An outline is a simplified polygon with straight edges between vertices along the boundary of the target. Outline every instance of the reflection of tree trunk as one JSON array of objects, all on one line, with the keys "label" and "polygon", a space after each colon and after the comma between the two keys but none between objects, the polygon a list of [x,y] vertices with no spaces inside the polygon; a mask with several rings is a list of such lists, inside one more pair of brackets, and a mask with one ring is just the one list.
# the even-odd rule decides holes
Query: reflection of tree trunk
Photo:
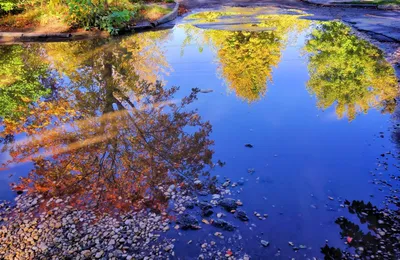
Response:
[{"label": "reflection of tree trunk", "polygon": [[106,90],[105,97],[105,105],[103,110],[103,114],[111,112],[113,112],[113,104],[115,100],[113,93],[114,86],[113,81],[113,67],[111,63],[110,62],[112,59],[112,55],[111,51],[106,51],[105,55],[104,56],[104,62],[103,67],[102,78],[105,84],[105,92]]}]

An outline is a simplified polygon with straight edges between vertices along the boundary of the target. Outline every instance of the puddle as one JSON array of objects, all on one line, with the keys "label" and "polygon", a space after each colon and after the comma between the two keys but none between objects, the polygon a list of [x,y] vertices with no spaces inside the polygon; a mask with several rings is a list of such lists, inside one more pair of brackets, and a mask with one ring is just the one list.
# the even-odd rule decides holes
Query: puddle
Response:
[{"label": "puddle", "polygon": [[[248,254],[255,260],[275,257],[303,259],[322,258],[321,248],[326,245],[346,249],[345,240],[363,256],[374,254],[379,258],[388,252],[395,256],[395,246],[383,250],[377,245],[383,241],[395,245],[396,230],[388,233],[387,223],[398,227],[399,223],[388,218],[376,225],[382,213],[358,202],[349,206],[345,201],[362,200],[382,208],[384,196],[390,194],[387,188],[380,190],[371,181],[380,182],[369,173],[378,174],[396,162],[396,133],[398,82],[393,68],[384,60],[382,52],[367,42],[352,35],[349,28],[339,22],[315,22],[305,14],[295,10],[227,8],[218,11],[193,14],[183,19],[172,29],[102,40],[0,46],[0,130],[2,174],[0,184],[0,199],[11,200],[17,195],[10,188],[11,183],[16,191],[24,189],[43,194],[45,198],[68,196],[75,207],[93,203],[102,211],[112,212],[129,208],[151,208],[157,212],[165,212],[170,204],[159,189],[160,184],[177,186],[194,179],[215,177],[222,183],[231,180],[222,192],[240,200],[250,220],[244,223],[216,206],[213,215],[204,219],[217,219],[216,214],[221,211],[238,228],[233,232],[223,231],[225,238],[215,238],[214,233],[221,230],[206,224],[196,231],[171,230],[165,235],[175,239],[175,258],[195,259],[201,254],[208,259],[210,253],[232,254],[238,258]],[[343,216],[356,223],[360,222],[353,213],[357,212],[363,224],[368,217],[369,229],[383,238],[367,243],[369,237],[338,217]],[[268,214],[268,219],[258,220],[256,213]],[[325,256],[334,250],[325,249]],[[210,200],[210,195],[198,199]],[[191,96],[193,88],[197,95]]]}]

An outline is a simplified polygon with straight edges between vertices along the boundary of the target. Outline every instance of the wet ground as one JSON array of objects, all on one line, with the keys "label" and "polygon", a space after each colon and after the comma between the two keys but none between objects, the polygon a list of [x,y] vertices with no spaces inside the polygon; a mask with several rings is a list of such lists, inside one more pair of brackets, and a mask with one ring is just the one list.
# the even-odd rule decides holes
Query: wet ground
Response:
[{"label": "wet ground", "polygon": [[[76,204],[99,200],[101,208],[124,210],[130,202],[118,200],[127,197],[131,201],[149,196],[153,198],[152,208],[160,210],[167,206],[154,195],[159,183],[179,185],[169,180],[173,174],[195,181],[198,174],[208,171],[224,186],[217,192],[213,189],[197,193],[200,201],[212,201],[212,193],[240,200],[249,220],[244,222],[228,211],[214,205],[212,216],[202,216],[198,207],[186,211],[203,221],[201,230],[174,229],[175,219],[171,217],[171,229],[165,235],[175,239],[175,258],[196,259],[199,255],[215,257],[218,252],[243,258],[246,253],[254,259],[307,259],[328,257],[335,249],[320,251],[326,245],[350,251],[349,258],[373,256],[379,259],[396,259],[396,249],[399,235],[397,214],[375,212],[386,207],[399,210],[395,203],[384,196],[396,196],[397,154],[396,138],[398,82],[394,69],[384,58],[383,52],[368,42],[352,34],[350,28],[340,22],[313,21],[305,12],[297,10],[262,8],[253,9],[224,8],[214,12],[194,13],[178,21],[174,28],[104,40],[0,46],[1,92],[2,173],[0,187],[0,199],[11,200],[17,195],[8,186],[13,183],[15,191],[28,190],[52,196],[79,195],[80,199]],[[208,224],[221,217],[236,226],[235,231],[226,231]],[[339,220],[340,215],[360,226],[363,234]],[[194,88],[198,99],[188,98],[181,109],[178,101],[191,93]],[[353,201],[370,202],[379,208],[374,211]],[[375,240],[364,236],[369,227]],[[167,91],[174,86],[180,86],[177,90]],[[18,177],[26,177],[30,176],[21,183]],[[108,189],[103,193],[96,193],[103,188]],[[387,248],[379,248],[384,241]]]}]

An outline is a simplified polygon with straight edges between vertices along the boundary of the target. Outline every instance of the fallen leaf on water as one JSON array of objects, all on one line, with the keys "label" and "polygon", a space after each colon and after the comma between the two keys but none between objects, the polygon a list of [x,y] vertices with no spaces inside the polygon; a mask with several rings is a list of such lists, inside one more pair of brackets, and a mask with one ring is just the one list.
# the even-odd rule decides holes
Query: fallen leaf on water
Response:
[{"label": "fallen leaf on water", "polygon": [[201,221],[206,224],[210,224],[208,220],[204,219]]},{"label": "fallen leaf on water", "polygon": [[347,237],[347,242],[350,243],[352,242],[353,238],[351,237]]},{"label": "fallen leaf on water", "polygon": [[229,257],[233,255],[232,251],[229,249],[226,251],[226,256]]}]

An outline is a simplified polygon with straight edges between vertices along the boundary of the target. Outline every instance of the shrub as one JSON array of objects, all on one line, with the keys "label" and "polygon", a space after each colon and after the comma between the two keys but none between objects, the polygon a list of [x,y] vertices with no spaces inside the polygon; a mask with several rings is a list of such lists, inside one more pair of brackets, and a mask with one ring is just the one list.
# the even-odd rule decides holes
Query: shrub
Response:
[{"label": "shrub", "polygon": [[3,13],[7,13],[16,9],[17,7],[18,1],[16,0],[0,0],[0,16]]},{"label": "shrub", "polygon": [[100,1],[96,3],[91,0],[68,0],[69,14],[68,21],[72,24],[79,27],[81,26],[87,29],[94,27],[105,30],[114,35],[118,33],[119,29],[134,16],[135,12],[126,10],[119,10],[115,7],[109,7],[106,1]]}]

